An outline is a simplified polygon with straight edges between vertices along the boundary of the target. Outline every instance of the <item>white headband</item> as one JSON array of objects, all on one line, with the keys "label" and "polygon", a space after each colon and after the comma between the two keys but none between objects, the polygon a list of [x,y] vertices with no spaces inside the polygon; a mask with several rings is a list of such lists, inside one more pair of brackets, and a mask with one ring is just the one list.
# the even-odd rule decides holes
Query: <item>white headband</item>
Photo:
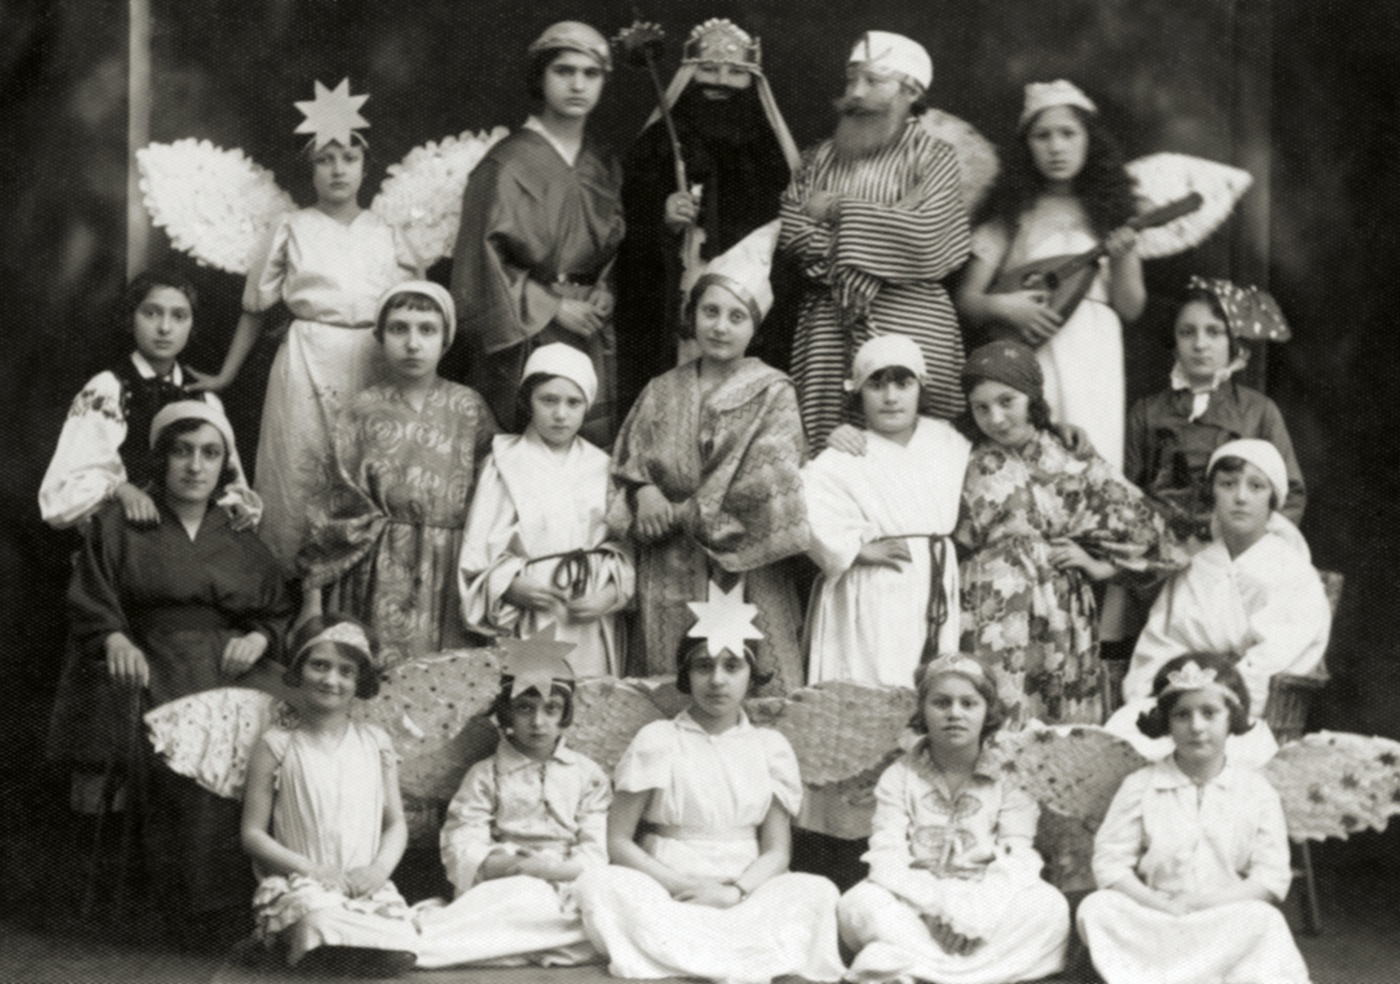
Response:
[{"label": "white headband", "polygon": [[297,651],[293,658],[293,662],[309,649],[321,643],[339,643],[350,646],[362,652],[368,661],[372,661],[371,644],[365,631],[358,625],[348,622],[341,622],[327,628],[303,644]]}]

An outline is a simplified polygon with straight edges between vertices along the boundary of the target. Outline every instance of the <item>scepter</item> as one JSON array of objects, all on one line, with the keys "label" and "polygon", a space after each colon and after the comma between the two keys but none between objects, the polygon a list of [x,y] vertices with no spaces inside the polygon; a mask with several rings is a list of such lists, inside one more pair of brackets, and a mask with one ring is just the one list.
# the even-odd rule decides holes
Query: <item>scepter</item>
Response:
[{"label": "scepter", "polygon": [[630,26],[621,30],[615,40],[626,63],[633,67],[646,68],[652,81],[660,113],[665,125],[673,155],[678,191],[689,192],[680,141],[671,112],[665,97],[665,91],[658,68],[657,59],[662,50],[664,32],[658,24],[638,19]]}]

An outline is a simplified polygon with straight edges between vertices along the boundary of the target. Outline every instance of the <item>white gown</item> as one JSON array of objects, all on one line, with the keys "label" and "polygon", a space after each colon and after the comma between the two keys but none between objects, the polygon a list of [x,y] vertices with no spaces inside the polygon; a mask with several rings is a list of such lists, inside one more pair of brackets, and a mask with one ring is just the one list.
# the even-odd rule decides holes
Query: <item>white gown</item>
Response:
[{"label": "white gown", "polygon": [[[1246,881],[1264,889],[1275,901],[1283,901],[1291,881],[1286,823],[1277,793],[1260,773],[1228,764],[1214,780],[1198,786],[1168,757],[1125,778],[1096,836],[1093,864],[1099,886],[1111,886],[1134,872],[1149,888],[1171,895],[1227,889]],[[1280,909],[1265,901],[1247,900],[1176,916],[1143,906],[1122,892],[1107,888],[1087,896],[1078,908],[1077,921],[1096,968],[1109,984],[1308,984],[1308,972]]]},{"label": "white gown", "polygon": [[379,298],[390,287],[409,278],[409,272],[398,266],[393,230],[374,213],[365,209],[347,226],[313,207],[289,213],[276,227],[264,253],[250,268],[243,298],[243,309],[260,314],[284,300],[294,319],[276,355],[268,381],[258,446],[254,487],[263,499],[264,513],[259,533],[280,562],[290,570],[308,531],[307,505],[329,484],[332,426],[338,412],[380,373],[381,356],[371,331]]},{"label": "white gown", "polygon": [[[1100,260],[1100,272],[1083,300],[1054,336],[1035,350],[1045,378],[1044,394],[1054,421],[1083,427],[1098,454],[1120,472],[1123,465],[1126,423],[1126,382],[1121,320],[1110,305],[1105,272],[1106,260]],[[995,269],[1009,269],[1044,258],[1085,252],[1099,244],[1078,201],[1043,196],[1021,218],[1008,252],[1007,235],[1001,222],[987,223],[975,230],[972,241],[972,253]]]},{"label": "white gown", "polygon": [[[608,954],[611,975],[627,978],[699,977],[721,982],[765,982],[784,975],[799,975],[811,981],[837,981],[844,971],[837,951],[836,918],[837,889],[829,880],[813,875],[787,872],[768,879],[739,904],[726,909],[675,901],[661,884],[636,869],[613,865],[587,871],[576,881],[585,927],[596,946]],[[676,871],[704,877],[735,879],[759,856],[758,829],[774,802],[794,814],[803,796],[798,765],[788,740],[774,730],[754,727],[745,716],[735,728],[710,736],[684,711],[676,719],[651,723],[638,732],[616,768],[615,781],[617,792],[649,792],[642,848]]]},{"label": "white gown", "polygon": [[609,479],[609,455],[577,436],[566,455],[556,455],[535,434],[496,436],[471,505],[459,563],[459,580],[465,624],[484,633],[528,638],[552,623],[558,626],[556,638],[577,645],[567,658],[578,677],[622,675],[622,659],[613,612],[591,622],[574,622],[564,613],[545,613],[521,609],[503,598],[515,577],[521,573],[550,585],[577,581],[582,594],[592,594],[611,584],[618,591],[614,612],[630,603],[635,589],[635,570],[626,547],[609,541],[605,518]]}]

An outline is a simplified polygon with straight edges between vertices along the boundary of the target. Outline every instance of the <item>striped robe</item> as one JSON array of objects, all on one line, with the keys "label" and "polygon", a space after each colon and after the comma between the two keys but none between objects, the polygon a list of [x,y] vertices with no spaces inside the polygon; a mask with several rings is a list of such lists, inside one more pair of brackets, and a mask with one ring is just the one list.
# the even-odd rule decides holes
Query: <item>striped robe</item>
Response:
[{"label": "striped robe", "polygon": [[[807,282],[794,343],[792,365],[807,436],[815,452],[821,450],[830,431],[843,420],[844,386],[854,351],[873,334],[899,333],[913,338],[922,348],[929,374],[921,410],[936,417],[953,417],[964,406],[958,382],[964,352],[954,307],[940,280],[960,266],[968,255],[970,239],[966,211],[960,197],[958,164],[954,150],[911,118],[895,143],[877,155],[856,161],[839,161],[829,140],[804,154],[802,166],[782,199],[780,248],[796,256]],[[816,223],[804,211],[806,201],[815,191],[828,191],[841,197],[834,221]]]}]

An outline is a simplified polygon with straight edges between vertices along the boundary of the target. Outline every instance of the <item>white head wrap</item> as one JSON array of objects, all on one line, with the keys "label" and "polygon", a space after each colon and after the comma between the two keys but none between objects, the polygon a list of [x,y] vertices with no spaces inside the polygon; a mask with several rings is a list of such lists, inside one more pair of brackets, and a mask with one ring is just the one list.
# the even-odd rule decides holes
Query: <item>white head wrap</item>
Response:
[{"label": "white head wrap", "polygon": [[882,74],[896,73],[904,77],[922,93],[932,83],[933,67],[931,57],[923,46],[909,38],[898,34],[882,31],[867,31],[856,43],[848,60],[848,64],[864,64],[872,71]]},{"label": "white head wrap", "polygon": [[1265,439],[1247,438],[1233,440],[1218,447],[1210,457],[1207,468],[1207,475],[1222,458],[1229,456],[1239,458],[1258,467],[1266,476],[1273,487],[1280,506],[1288,495],[1288,479],[1287,468],[1281,454],[1275,445]]},{"label": "white head wrap", "polygon": [[340,622],[328,627],[304,643],[294,655],[293,662],[311,648],[322,643],[337,643],[351,647],[361,652],[369,662],[373,661],[372,647],[365,630],[353,622]]},{"label": "white head wrap", "polygon": [[456,331],[455,305],[450,293],[440,285],[427,280],[413,280],[400,283],[390,288],[381,296],[376,309],[375,324],[378,329],[387,306],[394,297],[406,293],[418,293],[430,297],[442,311],[444,323],[444,351],[452,345]]},{"label": "white head wrap", "polygon": [[908,368],[921,382],[926,375],[926,367],[922,352],[917,343],[905,335],[890,334],[873,336],[863,344],[857,352],[852,364],[851,377],[845,384],[848,392],[858,392],[871,376],[883,369],[894,367]]},{"label": "white head wrap", "polygon": [[1050,107],[1063,105],[1077,106],[1091,113],[1097,113],[1097,107],[1089,97],[1073,83],[1063,79],[1050,82],[1030,82],[1025,88],[1025,99],[1019,123],[1023,127],[1040,112]]},{"label": "white head wrap", "polygon": [[774,297],[770,281],[770,275],[773,255],[781,225],[781,219],[777,219],[759,227],[725,253],[711,260],[691,290],[691,298],[697,301],[704,289],[711,284],[717,284],[729,290],[748,306],[755,328],[760,324],[773,304]]},{"label": "white head wrap", "polygon": [[181,400],[165,405],[155,416],[152,421],[149,434],[149,445],[153,451],[161,433],[172,424],[182,419],[198,419],[214,426],[220,433],[225,443],[226,454],[232,454],[236,446],[231,425],[221,408],[216,404],[202,400]]},{"label": "white head wrap", "polygon": [[595,369],[589,356],[580,350],[566,343],[551,343],[535,349],[528,358],[522,373],[522,380],[538,372],[567,379],[577,385],[582,392],[587,405],[591,406],[597,394],[598,382]]}]

